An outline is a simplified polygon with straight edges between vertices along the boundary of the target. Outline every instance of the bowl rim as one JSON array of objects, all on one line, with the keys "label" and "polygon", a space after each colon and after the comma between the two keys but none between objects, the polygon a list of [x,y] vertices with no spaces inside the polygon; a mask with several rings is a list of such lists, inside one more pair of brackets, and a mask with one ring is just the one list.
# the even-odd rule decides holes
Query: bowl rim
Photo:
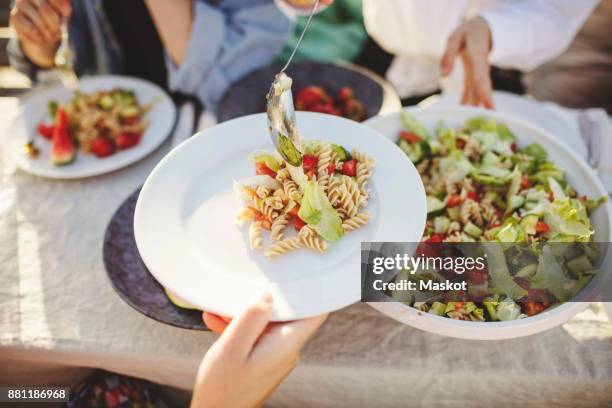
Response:
[{"label": "bowl rim", "polygon": [[[377,303],[367,302],[370,306],[382,313],[402,323],[430,332],[456,338],[480,340],[496,340],[522,337],[540,332],[562,324],[587,307],[590,303],[585,301],[581,302],[573,302],[569,301],[534,316],[515,320],[499,322],[472,322],[457,320],[421,312],[414,308],[398,302],[381,302]],[[482,116],[493,118],[511,126],[514,125],[528,129],[535,137],[553,145],[571,158],[574,165],[587,175],[600,195],[610,196],[593,169],[566,145],[559,141],[548,131],[512,115],[488,110],[481,108],[461,106],[433,106],[424,108],[416,106],[401,108],[406,111],[416,115],[441,116],[452,114]],[[389,121],[399,121],[400,111],[385,115],[380,115],[363,122],[387,137],[389,136],[379,128]],[[606,214],[608,222],[608,232],[605,240],[597,242],[610,242],[610,234],[612,230],[612,205],[609,200],[602,207]],[[590,283],[579,295],[589,291]],[[607,256],[611,256],[609,250]],[[564,170],[566,166],[561,165]]]}]

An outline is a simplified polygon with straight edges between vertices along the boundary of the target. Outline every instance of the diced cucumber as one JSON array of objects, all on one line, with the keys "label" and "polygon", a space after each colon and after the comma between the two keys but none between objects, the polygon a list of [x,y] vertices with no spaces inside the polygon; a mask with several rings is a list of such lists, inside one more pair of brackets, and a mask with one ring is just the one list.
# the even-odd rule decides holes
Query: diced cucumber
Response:
[{"label": "diced cucumber", "polygon": [[513,195],[508,198],[508,202],[507,207],[505,213],[506,215],[510,214],[515,210],[521,207],[525,202],[525,200],[523,196],[517,195]]},{"label": "diced cucumber", "polygon": [[507,224],[506,226],[502,227],[499,231],[496,236],[497,240],[501,242],[516,242],[518,235],[518,233],[512,224]]},{"label": "diced cucumber", "polygon": [[336,155],[339,159],[341,161],[346,161],[351,159],[351,156],[349,152],[342,146],[336,144],[332,144],[331,146],[332,150]]},{"label": "diced cucumber", "polygon": [[428,312],[439,316],[443,316],[445,312],[446,306],[444,303],[439,302],[435,301],[432,305]]},{"label": "diced cucumber", "polygon": [[136,116],[140,113],[140,109],[136,106],[134,105],[130,105],[120,110],[120,116],[124,118],[128,118]]},{"label": "diced cucumber", "polygon": [[435,217],[443,214],[447,205],[444,202],[437,198],[432,196],[426,196],[427,205],[427,209],[428,217]]},{"label": "diced cucumber", "polygon": [[593,269],[593,266],[590,261],[587,255],[582,255],[566,262],[567,269],[577,276],[586,271],[589,271]]},{"label": "diced cucumber", "polygon": [[524,266],[517,272],[515,276],[517,277],[524,278],[529,278],[533,276],[534,276],[537,271],[537,268],[538,264],[529,264]]},{"label": "diced cucumber", "polygon": [[450,224],[450,220],[446,217],[444,216],[438,216],[434,218],[434,227],[435,233],[440,234],[445,234],[448,230]]},{"label": "diced cucumber", "polygon": [[535,235],[536,233],[536,225],[538,221],[538,216],[534,215],[526,215],[520,222],[520,227],[526,234],[531,235]]},{"label": "diced cucumber", "polygon": [[458,219],[460,215],[460,208],[458,207],[447,208],[448,217],[451,219]]},{"label": "diced cucumber", "polygon": [[600,258],[600,254],[598,250],[597,249],[585,244],[583,247],[586,256],[588,257],[592,264],[596,263]]},{"label": "diced cucumber", "polygon": [[474,224],[473,223],[468,221],[468,222],[464,227],[464,232],[475,238],[479,238],[482,234],[482,230]]},{"label": "diced cucumber", "polygon": [[112,97],[110,95],[106,94],[107,95],[102,96],[99,101],[98,103],[100,107],[104,110],[109,110],[114,106],[114,102]]}]

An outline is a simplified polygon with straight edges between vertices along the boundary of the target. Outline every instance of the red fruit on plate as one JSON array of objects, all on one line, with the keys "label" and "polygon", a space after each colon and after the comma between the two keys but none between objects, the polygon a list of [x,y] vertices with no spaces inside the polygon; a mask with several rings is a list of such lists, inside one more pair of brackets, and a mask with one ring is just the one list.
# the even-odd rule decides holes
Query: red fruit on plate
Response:
[{"label": "red fruit on plate", "polygon": [[76,148],[73,140],[69,132],[69,128],[68,117],[64,110],[61,106],[57,111],[52,138],[52,144],[51,159],[53,164],[57,166],[66,165],[72,163],[76,154]]},{"label": "red fruit on plate", "polygon": [[347,101],[344,107],[344,116],[349,119],[360,122],[364,120],[366,116],[366,111],[364,106],[362,102],[356,99],[352,99]]},{"label": "red fruit on plate", "polygon": [[355,95],[354,90],[350,87],[346,86],[341,88],[338,92],[336,96],[336,99],[343,102],[346,102],[352,99],[355,99]]},{"label": "red fruit on plate", "polygon": [[42,123],[40,124],[39,124],[37,128],[37,132],[44,138],[50,140],[52,139],[54,130],[54,126],[52,125],[46,125]]},{"label": "red fruit on plate", "polygon": [[115,141],[118,149],[121,150],[130,148],[138,144],[140,141],[142,134],[138,132],[120,132],[117,136]]},{"label": "red fruit on plate", "polygon": [[96,156],[100,158],[106,157],[111,155],[115,153],[115,144],[110,138],[99,136],[94,139],[91,145],[91,152]]},{"label": "red fruit on plate", "polygon": [[325,103],[329,102],[330,98],[326,92],[322,87],[314,86],[309,86],[301,89],[297,94],[295,98],[295,106],[297,110],[311,110],[312,106],[318,104]]},{"label": "red fruit on plate", "polygon": [[343,174],[351,177],[355,177],[356,175],[356,165],[357,163],[355,159],[351,159],[343,163],[342,170]]}]

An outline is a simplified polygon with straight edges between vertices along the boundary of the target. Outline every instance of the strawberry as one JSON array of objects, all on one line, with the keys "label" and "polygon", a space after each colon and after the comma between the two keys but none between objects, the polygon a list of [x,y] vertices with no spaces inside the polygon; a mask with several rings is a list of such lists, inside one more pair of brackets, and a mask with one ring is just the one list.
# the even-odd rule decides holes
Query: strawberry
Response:
[{"label": "strawberry", "polygon": [[130,148],[138,144],[140,140],[142,134],[138,132],[122,132],[117,135],[116,142],[117,148],[121,150]]},{"label": "strawberry", "polygon": [[346,86],[341,88],[338,92],[336,96],[336,99],[343,102],[346,102],[352,99],[355,99],[355,95],[354,90],[350,87]]},{"label": "strawberry", "polygon": [[54,126],[52,125],[46,125],[42,123],[40,124],[39,124],[37,128],[37,132],[44,138],[50,140],[52,139],[53,132],[54,130]]},{"label": "strawberry", "polygon": [[110,138],[104,137],[99,136],[94,139],[91,145],[91,152],[96,156],[100,158],[106,157],[111,155],[115,153],[115,146],[113,142]]},{"label": "strawberry", "polygon": [[326,92],[322,87],[314,86],[309,86],[301,89],[297,94],[295,98],[295,105],[297,110],[310,110],[312,106],[317,104],[324,103],[328,102],[330,99]]},{"label": "strawberry", "polygon": [[359,122],[365,119],[366,115],[365,107],[361,101],[354,99],[352,99],[347,101],[344,107],[344,116],[349,119]]}]

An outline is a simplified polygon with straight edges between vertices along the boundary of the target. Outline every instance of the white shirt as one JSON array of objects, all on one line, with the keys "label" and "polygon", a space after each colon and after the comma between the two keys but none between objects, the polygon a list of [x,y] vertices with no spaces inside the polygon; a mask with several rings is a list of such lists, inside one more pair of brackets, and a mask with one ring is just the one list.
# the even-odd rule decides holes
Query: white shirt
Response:
[{"label": "white shirt", "polygon": [[396,87],[402,97],[430,92],[441,86],[446,90],[460,90],[462,85],[462,76],[461,64],[457,62],[455,72],[447,81],[440,83],[439,70],[439,60],[444,51],[447,39],[452,32],[463,20],[479,15],[486,19],[491,29],[493,43],[490,59],[491,64],[501,67],[529,71],[559,55],[566,49],[600,0],[363,0],[364,21],[369,34],[386,50],[396,56],[387,73],[388,78]]}]

